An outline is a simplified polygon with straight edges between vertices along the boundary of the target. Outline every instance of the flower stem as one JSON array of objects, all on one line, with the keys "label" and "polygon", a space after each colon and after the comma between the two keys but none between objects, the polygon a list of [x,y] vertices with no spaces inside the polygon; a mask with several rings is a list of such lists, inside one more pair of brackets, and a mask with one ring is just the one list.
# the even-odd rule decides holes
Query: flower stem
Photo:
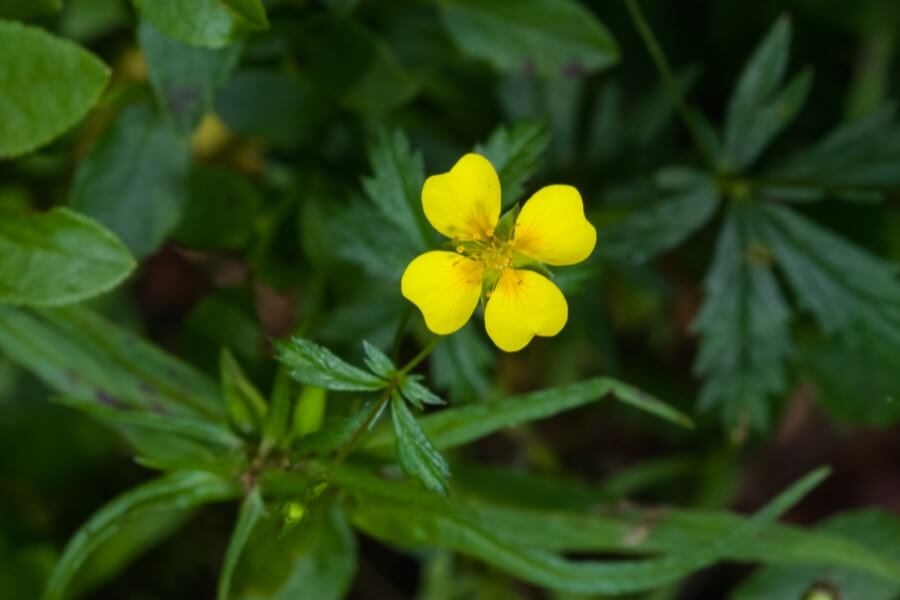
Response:
[{"label": "flower stem", "polygon": [[682,94],[676,82],[664,53],[661,48],[658,41],[643,14],[637,0],[626,0],[626,5],[636,28],[661,77],[665,89],[697,146],[709,164],[713,164],[713,153],[707,145],[701,126],[686,105]]}]

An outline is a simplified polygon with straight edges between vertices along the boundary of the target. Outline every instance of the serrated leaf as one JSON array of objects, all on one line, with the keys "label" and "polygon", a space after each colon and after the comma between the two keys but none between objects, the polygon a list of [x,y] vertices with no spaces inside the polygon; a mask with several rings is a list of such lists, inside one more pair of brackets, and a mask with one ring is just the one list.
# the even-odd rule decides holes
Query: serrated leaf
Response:
[{"label": "serrated leaf", "polygon": [[226,7],[226,3],[218,0],[131,0],[141,16],[172,37],[187,44],[212,48],[221,48],[234,41],[250,28],[251,24],[235,12]]},{"label": "serrated leaf", "polygon": [[408,375],[404,377],[399,390],[402,395],[405,398],[420,410],[424,409],[424,405],[445,405],[444,400],[419,382],[421,376]]},{"label": "serrated leaf", "polygon": [[365,355],[364,361],[369,370],[376,375],[386,380],[390,380],[396,372],[396,367],[391,359],[383,352],[375,346],[364,340],[363,345]]},{"label": "serrated leaf", "polygon": [[770,397],[784,390],[786,383],[785,362],[791,351],[789,324],[791,311],[784,298],[763,249],[754,246],[757,216],[754,207],[734,208],[724,225],[716,247],[715,258],[704,283],[704,302],[692,327],[701,337],[701,347],[695,363],[695,371],[705,378],[699,400],[700,406],[707,409],[719,406],[726,421],[735,425],[743,419],[757,427],[764,427],[768,421]]},{"label": "serrated leaf", "polygon": [[539,167],[541,157],[549,145],[549,137],[545,124],[538,122],[521,122],[510,128],[503,126],[498,127],[484,144],[477,145],[474,151],[485,156],[498,172],[501,185],[503,207],[510,207],[514,202],[526,200],[522,197],[525,187],[525,183],[534,176]]},{"label": "serrated leaf", "polygon": [[593,72],[609,67],[619,60],[619,52],[615,42],[607,30],[593,14],[579,3],[572,0],[521,0],[513,4],[502,0],[451,0],[440,4],[443,22],[454,41],[465,54],[487,61],[498,70],[514,73],[532,71],[543,77],[550,77]]},{"label": "serrated leaf", "polygon": [[123,521],[149,512],[175,508],[183,510],[199,505],[222,501],[237,497],[241,490],[237,481],[225,479],[208,473],[184,471],[167,475],[132,489],[104,506],[82,525],[68,543],[56,566],[45,591],[44,600],[62,600],[70,581],[89,557],[115,534]]},{"label": "serrated leaf", "polygon": [[378,478],[349,477],[346,471],[336,473],[336,484],[359,493],[360,501],[354,504],[352,518],[355,525],[374,537],[406,547],[435,546],[453,550],[476,558],[532,583],[561,591],[584,594],[625,594],[648,590],[672,583],[699,569],[723,559],[730,551],[744,544],[822,481],[828,470],[821,469],[808,475],[783,492],[750,519],[717,539],[715,543],[696,544],[677,552],[657,558],[610,561],[572,561],[538,548],[512,543],[497,533],[490,522],[483,521],[450,503],[413,497],[409,490],[399,495]]},{"label": "serrated leaf", "polygon": [[[684,427],[692,427],[692,420],[670,406],[645,393],[619,381],[608,378],[594,378],[579,383],[547,389],[519,396],[512,396],[500,401],[486,402],[451,408],[418,419],[421,427],[437,448],[446,449],[465,444],[504,429],[551,417],[557,414],[612,396],[622,402]],[[364,444],[365,448],[379,452],[390,448],[393,442],[393,433],[383,429],[372,434]]]},{"label": "serrated leaf", "polygon": [[369,147],[368,155],[374,175],[363,180],[363,187],[369,199],[378,210],[384,220],[391,224],[410,244],[415,251],[422,251],[428,247],[433,234],[425,218],[421,203],[421,192],[425,177],[423,161],[420,153],[412,150],[406,136],[399,130],[391,132],[380,130]]},{"label": "serrated leaf", "polygon": [[257,524],[266,512],[260,488],[255,486],[245,497],[238,514],[237,520],[229,542],[224,561],[219,577],[217,589],[217,600],[229,600],[233,574],[250,537]]},{"label": "serrated leaf", "polygon": [[211,110],[216,93],[226,80],[237,63],[241,48],[237,45],[217,50],[189,46],[166,35],[148,21],[142,21],[137,30],[137,35],[147,66],[148,75],[159,105],[171,116],[183,131],[192,131],[203,115]]},{"label": "serrated leaf", "polygon": [[277,359],[288,368],[291,376],[301,383],[338,391],[373,391],[386,388],[386,381],[345,362],[326,348],[303,338],[295,337],[288,342],[280,342],[276,344]]},{"label": "serrated leaf", "polygon": [[22,214],[0,212],[0,303],[27,305],[58,305],[80,301],[107,291],[119,284],[134,270],[136,263],[127,249],[116,236],[91,219],[64,208],[57,208],[44,213]]},{"label": "serrated leaf", "polygon": [[98,101],[109,80],[110,69],[90,52],[68,41],[54,36],[39,28],[0,20],[0,47],[16,50],[0,53],[0,87],[3,91],[0,102],[0,158],[15,157],[47,144],[79,122]]},{"label": "serrated leaf", "polygon": [[791,27],[789,19],[782,17],[776,21],[772,28],[754,52],[743,71],[730,101],[726,119],[722,160],[728,168],[738,170],[748,167],[783,128],[791,122],[805,100],[809,90],[811,79],[809,72],[799,74],[782,88],[782,82],[784,78],[789,58]]},{"label": "serrated leaf", "polygon": [[157,250],[179,222],[187,191],[187,178],[191,157],[190,145],[186,139],[180,136],[146,104],[126,108],[102,137],[88,157],[79,164],[72,189],[70,201],[73,208],[98,220],[118,235],[137,257],[141,258]]},{"label": "serrated leaf", "polygon": [[404,399],[395,392],[391,399],[392,419],[398,457],[405,473],[420,480],[427,489],[443,496],[447,496],[447,481],[450,476],[450,469],[442,455],[434,446],[408,408]]},{"label": "serrated leaf", "polygon": [[246,435],[260,432],[267,410],[266,402],[255,386],[246,376],[231,352],[227,349],[222,349],[220,353],[220,373],[226,410],[230,421],[237,431]]},{"label": "serrated leaf", "polygon": [[719,201],[719,195],[716,183],[704,175],[695,175],[683,188],[669,193],[647,207],[639,207],[620,221],[600,230],[598,234],[598,251],[605,257],[618,261],[639,264],[647,261],[675,247],[708,222],[714,213]]}]

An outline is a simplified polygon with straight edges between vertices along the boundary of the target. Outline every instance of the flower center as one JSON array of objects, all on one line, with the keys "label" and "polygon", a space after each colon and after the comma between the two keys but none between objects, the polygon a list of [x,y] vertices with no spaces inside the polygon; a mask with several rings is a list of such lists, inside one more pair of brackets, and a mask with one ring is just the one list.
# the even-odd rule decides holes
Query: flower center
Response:
[{"label": "flower center", "polygon": [[514,253],[513,244],[506,240],[491,236],[486,239],[457,244],[456,251],[470,258],[481,263],[486,271],[500,272],[511,267]]}]

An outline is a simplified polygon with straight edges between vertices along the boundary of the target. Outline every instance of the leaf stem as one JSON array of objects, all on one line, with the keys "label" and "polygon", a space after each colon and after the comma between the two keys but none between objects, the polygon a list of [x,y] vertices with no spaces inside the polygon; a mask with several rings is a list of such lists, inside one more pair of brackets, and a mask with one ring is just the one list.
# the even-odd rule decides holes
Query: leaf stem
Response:
[{"label": "leaf stem", "polygon": [[646,48],[658,71],[664,86],[685,125],[708,164],[714,165],[714,156],[708,147],[701,127],[686,105],[682,94],[676,82],[664,53],[657,39],[645,18],[637,0],[626,0],[626,6],[637,30]]}]

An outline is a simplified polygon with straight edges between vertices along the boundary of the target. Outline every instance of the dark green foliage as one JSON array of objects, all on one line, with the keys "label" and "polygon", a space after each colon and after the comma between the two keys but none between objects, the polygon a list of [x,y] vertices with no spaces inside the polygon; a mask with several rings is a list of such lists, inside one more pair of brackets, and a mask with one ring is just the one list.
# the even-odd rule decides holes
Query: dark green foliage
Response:
[{"label": "dark green foliage", "polygon": [[441,495],[447,495],[447,481],[450,476],[450,470],[445,460],[434,446],[406,405],[405,400],[396,392],[392,397],[391,402],[392,419],[397,453],[400,463],[407,474],[420,480],[426,488]]}]

